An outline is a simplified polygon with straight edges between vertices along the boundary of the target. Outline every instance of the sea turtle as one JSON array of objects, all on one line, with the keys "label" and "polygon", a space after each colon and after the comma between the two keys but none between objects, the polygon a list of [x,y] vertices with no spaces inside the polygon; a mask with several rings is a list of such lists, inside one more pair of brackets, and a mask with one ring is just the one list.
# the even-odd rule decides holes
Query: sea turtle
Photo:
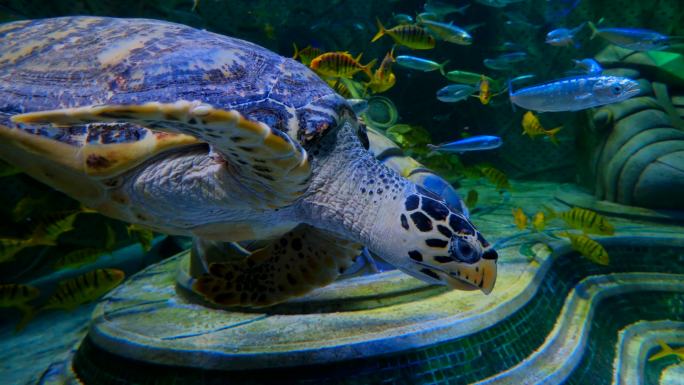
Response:
[{"label": "sea turtle", "polygon": [[[194,237],[196,253],[204,256],[206,274],[197,280],[193,288],[213,303],[229,306],[267,306],[332,282],[349,265],[362,244],[403,271],[425,281],[461,289],[491,291],[495,282],[497,253],[462,212],[433,193],[402,177],[375,159],[369,151],[366,132],[348,104],[305,66],[248,42],[164,21],[91,17],[66,17],[12,22],[0,26],[0,158],[24,169],[29,175],[69,195],[104,214],[160,232]],[[258,241],[259,248],[244,260],[222,260],[215,255],[221,242]]]}]

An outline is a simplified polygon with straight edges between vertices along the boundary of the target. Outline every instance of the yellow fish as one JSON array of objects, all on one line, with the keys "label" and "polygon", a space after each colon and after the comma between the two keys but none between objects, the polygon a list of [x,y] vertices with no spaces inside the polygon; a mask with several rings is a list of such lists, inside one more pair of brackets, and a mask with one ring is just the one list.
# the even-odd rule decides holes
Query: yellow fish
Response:
[{"label": "yellow fish", "polygon": [[578,235],[567,232],[564,232],[559,235],[569,238],[572,249],[578,252],[586,258],[595,263],[602,265],[609,265],[609,255],[602,245],[585,235]]},{"label": "yellow fish", "polygon": [[479,166],[478,168],[484,177],[496,186],[497,190],[510,190],[511,187],[507,177],[502,171],[490,166]]},{"label": "yellow fish", "polygon": [[324,53],[322,49],[314,47],[310,45],[300,50],[298,49],[297,44],[293,43],[294,50],[294,54],[292,58],[295,59],[299,58],[302,64],[309,66],[312,60],[317,57]]},{"label": "yellow fish", "polygon": [[57,309],[72,310],[81,305],[97,299],[121,283],[125,277],[125,273],[120,269],[96,269],[74,278],[68,279],[60,282],[54,292],[45,305],[40,308],[41,311],[52,309]]},{"label": "yellow fish", "polygon": [[98,248],[83,248],[72,251],[62,256],[54,263],[53,267],[57,270],[67,268],[76,268],[87,265],[96,261],[102,254],[111,253],[114,248],[116,240],[114,230],[107,224],[107,233],[104,247]]},{"label": "yellow fish", "polygon": [[387,91],[395,85],[396,81],[396,77],[392,70],[392,64],[396,61],[393,55],[394,51],[393,49],[392,51],[386,54],[380,65],[373,74],[370,81],[366,83],[366,87],[371,89],[375,93],[381,93]]},{"label": "yellow fish", "polygon": [[542,231],[545,227],[546,223],[545,220],[545,216],[543,212],[537,212],[533,218],[532,222],[532,226],[535,231]]},{"label": "yellow fish", "polygon": [[531,111],[527,111],[523,116],[522,123],[523,132],[521,134],[526,135],[533,139],[538,136],[546,135],[553,143],[557,145],[558,141],[555,135],[563,128],[560,126],[550,130],[546,130],[541,124],[537,116]]},{"label": "yellow fish", "polygon": [[435,47],[436,42],[434,38],[430,35],[428,31],[423,28],[416,25],[402,24],[386,30],[378,18],[376,19],[378,30],[377,34],[372,38],[371,42],[375,42],[383,36],[386,35],[390,36],[396,43],[413,49],[431,49]]},{"label": "yellow fish", "polygon": [[26,303],[36,298],[40,295],[40,290],[32,286],[20,284],[0,284],[0,307],[6,308],[9,307],[18,307],[27,306]]},{"label": "yellow fish", "polygon": [[319,55],[310,62],[310,68],[322,76],[345,78],[351,79],[353,75],[361,71],[365,73],[370,79],[372,76],[370,70],[376,61],[375,59],[365,65],[360,64],[361,53],[355,58],[346,52],[330,52]]},{"label": "yellow fish", "polygon": [[519,230],[524,230],[527,226],[528,221],[528,217],[523,212],[522,208],[518,208],[516,209],[512,209],[512,212],[515,224]]},{"label": "yellow fish", "polygon": [[481,75],[481,79],[479,83],[479,91],[478,98],[483,105],[487,105],[491,99],[492,95],[489,81],[487,79],[484,75]]},{"label": "yellow fish", "polygon": [[677,356],[680,360],[684,360],[684,347],[679,347],[681,348],[674,349],[662,340],[657,341],[661,348],[661,351],[648,358],[649,362],[672,355]]},{"label": "yellow fish", "polygon": [[591,210],[576,207],[572,207],[570,210],[558,213],[551,208],[545,206],[548,211],[549,209],[549,218],[561,218],[571,227],[581,230],[586,234],[614,235],[614,226],[609,222],[607,218]]},{"label": "yellow fish", "polygon": [[147,229],[135,224],[130,224],[127,228],[128,235],[136,237],[142,248],[146,252],[150,250],[152,246],[152,242],[154,238],[154,233]]}]

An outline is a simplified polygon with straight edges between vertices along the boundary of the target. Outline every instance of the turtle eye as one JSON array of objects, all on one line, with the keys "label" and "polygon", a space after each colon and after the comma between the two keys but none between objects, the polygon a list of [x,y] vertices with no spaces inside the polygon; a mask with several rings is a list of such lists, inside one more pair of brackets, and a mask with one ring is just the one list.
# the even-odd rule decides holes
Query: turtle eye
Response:
[{"label": "turtle eye", "polygon": [[473,263],[479,260],[480,256],[476,249],[467,241],[461,238],[457,237],[453,237],[449,250],[449,254],[454,258],[459,261],[467,263]]},{"label": "turtle eye", "polygon": [[611,93],[614,95],[620,95],[622,91],[622,87],[619,85],[615,85],[611,87]]}]

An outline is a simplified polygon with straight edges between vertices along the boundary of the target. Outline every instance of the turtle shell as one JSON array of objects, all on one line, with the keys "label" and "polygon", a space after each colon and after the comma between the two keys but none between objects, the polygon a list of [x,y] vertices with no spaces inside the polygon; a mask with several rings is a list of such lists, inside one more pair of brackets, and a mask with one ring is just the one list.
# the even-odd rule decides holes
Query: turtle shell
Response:
[{"label": "turtle shell", "polygon": [[131,124],[99,123],[63,128],[16,124],[10,121],[11,116],[21,113],[102,104],[142,104],[148,102],[172,103],[180,100],[199,101],[227,110],[236,110],[249,120],[262,122],[305,144],[322,135],[327,128],[336,126],[343,115],[351,113],[347,103],[314,74],[301,64],[248,42],[181,25],[156,20],[89,17],[64,17],[51,19],[13,22],[0,26],[0,135],[29,150],[31,164],[41,157],[92,177],[113,177],[166,150],[198,143],[193,137],[158,132]]}]

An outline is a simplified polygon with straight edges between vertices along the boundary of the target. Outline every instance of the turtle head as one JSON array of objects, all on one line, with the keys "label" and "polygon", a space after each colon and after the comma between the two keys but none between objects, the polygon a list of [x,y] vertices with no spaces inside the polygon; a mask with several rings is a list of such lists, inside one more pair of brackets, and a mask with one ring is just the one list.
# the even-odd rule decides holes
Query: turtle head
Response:
[{"label": "turtle head", "polygon": [[497,253],[462,212],[459,208],[452,207],[436,194],[416,185],[414,193],[409,193],[404,199],[401,209],[390,214],[387,220],[396,231],[387,232],[386,240],[387,253],[380,253],[382,257],[406,273],[427,282],[440,284],[463,290],[481,290],[487,294],[493,289],[497,273]]}]

